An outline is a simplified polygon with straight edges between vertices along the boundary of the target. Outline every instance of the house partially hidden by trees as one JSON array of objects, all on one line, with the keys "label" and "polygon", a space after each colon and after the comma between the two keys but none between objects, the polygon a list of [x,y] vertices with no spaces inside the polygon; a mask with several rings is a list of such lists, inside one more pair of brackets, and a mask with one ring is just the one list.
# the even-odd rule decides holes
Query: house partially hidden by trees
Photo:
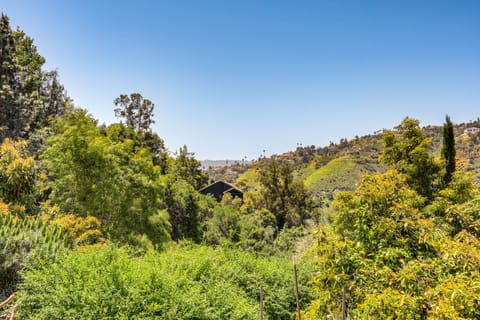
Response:
[{"label": "house partially hidden by trees", "polygon": [[229,193],[234,197],[239,197],[243,200],[243,193],[240,189],[235,186],[224,181],[217,181],[199,190],[200,193],[206,195],[210,194],[214,196],[214,197],[217,201],[221,201],[222,198],[224,194]]},{"label": "house partially hidden by trees", "polygon": [[476,127],[469,127],[464,130],[464,134],[467,135],[472,135],[476,134],[480,132],[480,128]]}]

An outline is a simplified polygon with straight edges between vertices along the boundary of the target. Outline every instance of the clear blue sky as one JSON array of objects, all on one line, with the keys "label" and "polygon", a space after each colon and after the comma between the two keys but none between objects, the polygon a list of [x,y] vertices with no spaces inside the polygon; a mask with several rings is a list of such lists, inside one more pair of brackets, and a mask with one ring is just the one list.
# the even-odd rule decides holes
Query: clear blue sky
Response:
[{"label": "clear blue sky", "polygon": [[480,1],[404,1],[320,1],[234,1],[218,0],[124,1],[88,0],[76,1],[0,0],[0,10],[9,16],[13,26],[18,26],[34,39],[39,51],[47,60],[46,68],[58,70],[62,82],[77,105],[87,109],[102,122],[115,122],[113,99],[122,93],[139,92],[156,103],[154,130],[164,138],[171,152],[185,144],[201,159],[226,159],[257,158],[265,148],[267,154],[280,153],[295,149],[297,144],[323,146],[344,137],[350,138],[397,125],[406,115],[419,119],[422,125],[443,123],[446,113],[457,123],[477,119],[480,115]]}]

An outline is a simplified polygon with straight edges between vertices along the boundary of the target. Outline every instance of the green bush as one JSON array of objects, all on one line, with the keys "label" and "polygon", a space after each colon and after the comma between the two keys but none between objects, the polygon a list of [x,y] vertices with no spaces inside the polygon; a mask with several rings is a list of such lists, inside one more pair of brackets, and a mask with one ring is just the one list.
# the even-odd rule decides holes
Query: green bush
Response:
[{"label": "green bush", "polygon": [[[258,319],[258,294],[260,285],[264,288],[266,319],[291,319],[295,306],[291,265],[289,260],[274,258],[265,259],[231,249],[213,249],[209,247],[181,245],[174,246],[162,253],[150,252],[141,257],[134,257],[128,250],[111,245],[97,251],[85,252],[72,252],[59,256],[57,263],[45,264],[34,270],[25,270],[19,315],[23,319]],[[305,282],[310,276],[304,276]]]},{"label": "green bush", "polygon": [[9,294],[14,291],[17,284],[20,280],[19,271],[27,265],[33,266],[43,260],[50,260],[54,258],[57,252],[64,248],[65,244],[65,239],[60,229],[45,223],[39,218],[30,217],[22,218],[5,215],[0,214],[0,292]]}]

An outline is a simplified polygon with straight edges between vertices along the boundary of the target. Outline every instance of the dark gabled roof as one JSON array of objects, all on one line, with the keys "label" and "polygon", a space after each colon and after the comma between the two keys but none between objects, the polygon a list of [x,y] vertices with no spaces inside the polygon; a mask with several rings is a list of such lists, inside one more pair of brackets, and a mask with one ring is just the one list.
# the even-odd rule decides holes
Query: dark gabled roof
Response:
[{"label": "dark gabled roof", "polygon": [[214,182],[211,184],[198,190],[200,192],[201,192],[212,187],[213,186],[217,185],[222,184],[229,187],[230,188],[225,188],[224,186],[224,191],[222,192],[229,192],[233,190],[239,191],[239,192],[243,193],[243,191],[237,187],[229,183],[222,180],[220,180],[215,182]]},{"label": "dark gabled roof", "polygon": [[218,201],[220,201],[224,193],[229,193],[233,195],[239,196],[243,199],[243,191],[235,186],[222,180],[219,180],[199,190],[199,192],[206,195],[206,194],[210,194],[214,196],[217,200]]}]

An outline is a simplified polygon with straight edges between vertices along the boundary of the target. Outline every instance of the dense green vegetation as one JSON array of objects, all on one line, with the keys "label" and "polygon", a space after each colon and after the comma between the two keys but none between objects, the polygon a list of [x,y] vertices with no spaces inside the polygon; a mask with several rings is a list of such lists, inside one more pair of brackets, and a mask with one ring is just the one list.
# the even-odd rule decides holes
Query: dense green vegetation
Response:
[{"label": "dense green vegetation", "polygon": [[66,95],[55,73],[42,70],[44,59],[37,52],[32,40],[19,30],[13,32],[5,15],[0,21],[0,302],[14,291],[19,293],[16,306],[0,308],[0,316],[18,308],[16,316],[22,319],[257,319],[259,312],[260,288],[263,288],[265,319],[294,319],[296,312],[291,256],[298,255],[300,305],[303,319],[480,319],[480,191],[476,184],[480,134],[467,135],[447,117],[444,128],[421,128],[417,119],[406,118],[394,129],[321,148],[309,146],[281,155],[219,169],[218,176],[236,177],[236,184],[244,190],[243,200],[226,194],[220,202],[197,191],[211,179],[185,145],[172,157],[162,139],[152,130],[154,103],[138,93],[124,94],[113,100],[112,110],[121,122],[103,125],[82,109],[76,108]]},{"label": "dense green vegetation", "polygon": [[[213,249],[208,247],[187,245],[173,247],[160,254],[153,251],[136,258],[129,250],[108,246],[94,251],[79,253],[70,252],[59,256],[55,264],[46,264],[27,273],[21,287],[23,294],[21,298],[21,316],[30,319],[83,319],[87,318],[146,319],[257,319],[259,287],[263,287],[265,294],[265,309],[269,319],[290,319],[295,302],[291,298],[291,277],[289,260],[278,258],[257,258],[253,255],[230,249]],[[301,281],[307,281],[305,276]],[[302,270],[304,274],[309,270]]]},{"label": "dense green vegetation", "polygon": [[[398,136],[390,131],[384,135],[385,148],[381,158],[392,167],[383,174],[365,175],[356,191],[340,193],[334,202],[335,213],[332,226],[320,226],[317,230],[317,244],[311,248],[312,254],[318,257],[320,271],[314,278],[318,295],[306,310],[306,319],[315,319],[330,315],[338,318],[342,313],[354,318],[451,319],[475,319],[479,317],[480,252],[479,232],[480,220],[479,193],[464,173],[458,172],[454,174],[450,183],[442,187],[442,177],[435,176],[441,167],[428,153],[428,141],[418,127],[418,122],[406,118],[399,127]],[[426,176],[419,177],[420,172]]]}]

